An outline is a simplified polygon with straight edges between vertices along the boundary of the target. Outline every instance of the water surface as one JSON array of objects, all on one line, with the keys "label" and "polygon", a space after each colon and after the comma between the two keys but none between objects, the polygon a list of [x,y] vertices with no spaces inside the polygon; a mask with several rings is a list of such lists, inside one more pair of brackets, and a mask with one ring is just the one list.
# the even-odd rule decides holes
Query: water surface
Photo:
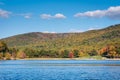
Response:
[{"label": "water surface", "polygon": [[108,60],[10,60],[6,61],[0,61],[0,80],[120,80],[120,61]]}]

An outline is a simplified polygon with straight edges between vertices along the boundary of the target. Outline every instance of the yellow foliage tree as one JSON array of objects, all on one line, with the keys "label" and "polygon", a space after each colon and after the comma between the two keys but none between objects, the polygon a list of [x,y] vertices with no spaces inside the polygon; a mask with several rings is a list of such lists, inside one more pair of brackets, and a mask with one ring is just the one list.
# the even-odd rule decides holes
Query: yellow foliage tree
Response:
[{"label": "yellow foliage tree", "polygon": [[3,53],[0,53],[0,59],[3,59]]},{"label": "yellow foliage tree", "polygon": [[84,52],[82,51],[79,52],[79,57],[81,57],[85,56]]},{"label": "yellow foliage tree", "polygon": [[108,56],[112,58],[116,57],[117,56],[115,46],[111,45],[110,45],[108,49]]},{"label": "yellow foliage tree", "polygon": [[17,58],[23,59],[26,58],[26,54],[22,51],[19,51],[17,54]]},{"label": "yellow foliage tree", "polygon": [[6,54],[5,52],[5,58],[6,60],[10,60],[11,58],[11,54],[7,52]]}]

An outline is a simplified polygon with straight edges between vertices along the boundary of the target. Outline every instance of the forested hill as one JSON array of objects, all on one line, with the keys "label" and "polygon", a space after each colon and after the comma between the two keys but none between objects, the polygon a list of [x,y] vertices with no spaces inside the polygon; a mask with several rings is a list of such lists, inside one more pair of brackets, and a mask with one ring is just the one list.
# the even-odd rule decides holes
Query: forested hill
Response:
[{"label": "forested hill", "polygon": [[[79,47],[81,45],[92,44],[96,42],[104,43],[104,41],[112,41],[110,43],[114,40],[114,41],[116,40],[120,40],[119,37],[120,39],[120,24],[116,25],[110,26],[104,29],[96,30],[92,30],[81,33],[47,33],[35,32],[23,34],[18,35],[2,39],[0,39],[4,41],[9,45],[7,46],[12,47],[17,46],[15,47],[22,46],[20,47],[29,45],[34,46],[43,46],[43,48],[46,43],[49,47],[49,45],[54,45],[52,46],[53,48],[55,44],[56,46],[54,47],[61,46],[66,46],[70,47],[74,46]],[[108,43],[110,42],[106,42]]]},{"label": "forested hill", "polygon": [[23,50],[28,49],[39,50],[37,51],[44,50],[48,51],[50,50],[59,51],[57,52],[66,50],[71,51],[76,50],[81,51],[85,53],[90,53],[90,52],[95,50],[97,52],[109,45],[116,46],[117,44],[117,48],[119,48],[120,42],[120,24],[116,24],[118,25],[113,25],[103,29],[96,30],[92,30],[81,33],[47,33],[35,32],[23,34],[18,35],[2,39],[1,40],[5,42],[6,44],[7,42],[8,47],[14,48],[13,47],[20,49],[24,49]]}]

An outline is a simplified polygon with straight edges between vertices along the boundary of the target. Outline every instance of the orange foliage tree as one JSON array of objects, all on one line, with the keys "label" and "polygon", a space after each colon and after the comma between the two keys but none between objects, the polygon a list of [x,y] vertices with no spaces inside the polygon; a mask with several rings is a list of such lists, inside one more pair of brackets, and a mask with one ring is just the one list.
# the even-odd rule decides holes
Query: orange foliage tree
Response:
[{"label": "orange foliage tree", "polygon": [[74,58],[74,53],[72,52],[70,52],[68,56],[70,57],[68,58]]}]

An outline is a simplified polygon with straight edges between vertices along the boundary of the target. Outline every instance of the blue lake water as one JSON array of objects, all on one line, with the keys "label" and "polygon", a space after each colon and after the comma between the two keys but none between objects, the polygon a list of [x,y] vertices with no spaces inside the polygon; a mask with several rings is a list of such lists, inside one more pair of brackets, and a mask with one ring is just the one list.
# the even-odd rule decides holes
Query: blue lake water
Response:
[{"label": "blue lake water", "polygon": [[6,61],[0,61],[0,80],[120,80],[120,61],[104,60],[10,60]]}]

